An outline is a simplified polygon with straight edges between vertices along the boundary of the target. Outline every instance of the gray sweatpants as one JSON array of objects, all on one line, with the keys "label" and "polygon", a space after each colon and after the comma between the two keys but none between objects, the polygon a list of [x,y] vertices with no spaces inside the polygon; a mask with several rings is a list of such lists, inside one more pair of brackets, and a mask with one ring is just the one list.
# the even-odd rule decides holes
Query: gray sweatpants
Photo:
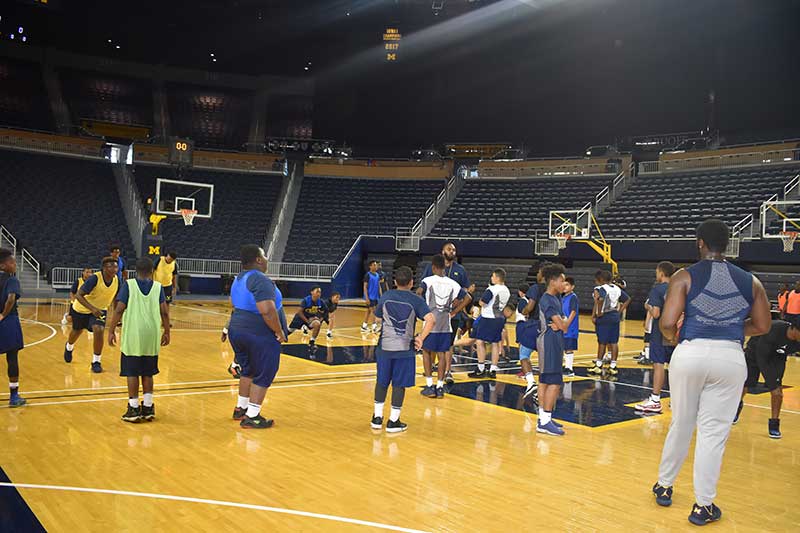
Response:
[{"label": "gray sweatpants", "polygon": [[664,445],[659,470],[659,484],[666,487],[672,486],[688,453],[691,440],[696,426],[697,430],[694,464],[694,485],[696,501],[699,505],[710,505],[714,500],[726,443],[729,435],[747,374],[744,353],[740,343],[733,341],[696,339],[680,343],[674,351],[669,368],[669,378],[672,419]]}]

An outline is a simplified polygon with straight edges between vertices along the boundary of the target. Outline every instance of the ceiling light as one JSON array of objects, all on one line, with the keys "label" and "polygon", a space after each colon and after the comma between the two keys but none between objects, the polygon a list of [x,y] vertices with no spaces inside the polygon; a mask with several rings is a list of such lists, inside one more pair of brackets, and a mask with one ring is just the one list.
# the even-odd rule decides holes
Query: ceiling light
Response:
[{"label": "ceiling light", "polygon": [[25,42],[27,41],[27,37],[23,35],[22,37],[22,41]]},{"label": "ceiling light", "polygon": [[211,58],[215,57],[215,54],[214,53],[210,53],[210,57],[213,57]]},{"label": "ceiling light", "polygon": [[346,12],[346,16],[350,17],[348,16],[350,16],[350,12]]},{"label": "ceiling light", "polygon": [[120,45],[116,45],[115,47],[116,49],[120,49],[121,48]]},{"label": "ceiling light", "polygon": [[23,28],[21,25],[18,29],[18,33],[22,34],[23,32]]},{"label": "ceiling light", "polygon": [[212,59],[213,62],[217,62],[217,59],[215,58]]},{"label": "ceiling light", "polygon": [[303,68],[305,69],[303,70],[308,71],[309,69],[309,67],[307,66]]},{"label": "ceiling light", "polygon": [[112,40],[110,39],[108,39],[108,43],[112,43]]}]

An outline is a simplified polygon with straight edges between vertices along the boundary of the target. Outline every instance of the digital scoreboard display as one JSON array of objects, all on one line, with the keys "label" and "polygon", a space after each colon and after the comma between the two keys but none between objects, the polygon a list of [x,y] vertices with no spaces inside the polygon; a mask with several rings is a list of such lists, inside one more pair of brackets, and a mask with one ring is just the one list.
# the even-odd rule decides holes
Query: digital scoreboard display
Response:
[{"label": "digital scoreboard display", "polygon": [[194,141],[177,137],[169,137],[168,154],[168,160],[169,164],[184,167],[191,167],[193,162],[193,157]]},{"label": "digital scoreboard display", "polygon": [[390,26],[385,28],[383,35],[383,39],[385,58],[386,62],[392,62],[397,61],[399,51],[400,43],[402,36],[398,28],[394,26]]}]

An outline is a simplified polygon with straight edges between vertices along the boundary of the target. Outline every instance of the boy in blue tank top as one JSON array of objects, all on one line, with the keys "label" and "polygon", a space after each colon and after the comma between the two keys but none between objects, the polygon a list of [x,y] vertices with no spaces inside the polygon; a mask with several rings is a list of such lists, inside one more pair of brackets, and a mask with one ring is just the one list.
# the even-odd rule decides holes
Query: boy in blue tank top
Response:
[{"label": "boy in blue tank top", "polygon": [[372,260],[368,264],[369,271],[364,275],[363,282],[363,292],[366,305],[366,312],[364,321],[361,327],[361,331],[366,334],[369,330],[369,323],[371,317],[373,321],[372,330],[375,334],[378,330],[377,318],[374,313],[379,299],[382,295],[381,278],[378,272],[378,261]]},{"label": "boy in blue tank top", "polygon": [[575,285],[575,280],[571,277],[566,277],[564,284],[564,294],[562,298],[562,312],[566,319],[568,328],[564,335],[564,365],[563,372],[564,376],[571,377],[575,375],[573,370],[574,358],[574,351],[578,349],[579,326],[579,303],[577,295],[574,293]]},{"label": "boy in blue tank top", "polygon": [[658,480],[652,489],[658,505],[669,506],[672,502],[673,484],[687,455],[695,428],[697,433],[694,461],[694,488],[696,501],[688,520],[695,525],[703,525],[721,519],[721,511],[714,503],[724,450],[736,412],[747,370],[742,346],[745,336],[763,335],[769,331],[771,324],[770,306],[764,288],[756,277],[726,261],[724,255],[729,239],[729,228],[721,220],[709,219],[697,228],[697,243],[701,261],[671,276],[658,326],[666,343],[675,342],[678,336],[678,323],[684,314],[679,343],[673,353],[670,365],[670,390],[672,421],[663,447]]}]

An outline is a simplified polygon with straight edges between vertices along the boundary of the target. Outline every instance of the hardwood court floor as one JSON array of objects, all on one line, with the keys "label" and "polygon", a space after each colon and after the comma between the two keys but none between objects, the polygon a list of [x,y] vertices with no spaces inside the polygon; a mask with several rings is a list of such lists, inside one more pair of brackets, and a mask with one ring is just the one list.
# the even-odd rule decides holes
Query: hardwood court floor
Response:
[{"label": "hardwood court floor", "polygon": [[[47,302],[21,307],[27,348],[21,354],[22,392],[30,404],[19,409],[0,408],[0,468],[17,488],[1,487],[0,503],[15,512],[12,530],[26,531],[36,523],[30,511],[48,531],[362,531],[382,529],[437,531],[689,531],[687,517],[693,502],[690,462],[680,474],[672,508],[658,508],[650,494],[670,414],[642,417],[632,413],[632,404],[648,395],[649,373],[630,360],[642,340],[623,338],[622,372],[616,379],[574,378],[556,412],[568,431],[563,439],[535,433],[536,418],[519,398],[520,381],[514,370],[491,381],[467,383],[465,374],[458,375],[456,389],[442,400],[428,400],[409,388],[402,417],[410,430],[393,436],[370,430],[374,368],[369,347],[376,337],[358,333],[362,310],[341,308],[337,337],[309,361],[306,346],[287,345],[276,382],[269,392],[264,414],[277,420],[274,429],[244,431],[230,417],[236,399],[235,382],[225,370],[233,355],[218,334],[228,315],[228,305],[179,302],[173,309],[173,343],[162,352],[156,384],[156,422],[132,425],[119,420],[127,401],[116,349],[104,349],[104,374],[90,373],[90,344],[85,335],[78,342],[72,365],[61,359],[65,334],[59,323],[64,306]],[[800,531],[800,507],[796,500],[800,469],[800,360],[789,358],[781,441],[767,438],[769,394],[752,395],[729,439],[717,502],[724,512],[722,523],[710,527],[728,531]],[[594,351],[594,336],[582,333],[579,354]],[[641,335],[641,322],[625,322],[624,335]],[[581,329],[593,329],[584,316]],[[298,332],[289,341],[303,343]],[[581,366],[592,358],[580,357]]]}]

